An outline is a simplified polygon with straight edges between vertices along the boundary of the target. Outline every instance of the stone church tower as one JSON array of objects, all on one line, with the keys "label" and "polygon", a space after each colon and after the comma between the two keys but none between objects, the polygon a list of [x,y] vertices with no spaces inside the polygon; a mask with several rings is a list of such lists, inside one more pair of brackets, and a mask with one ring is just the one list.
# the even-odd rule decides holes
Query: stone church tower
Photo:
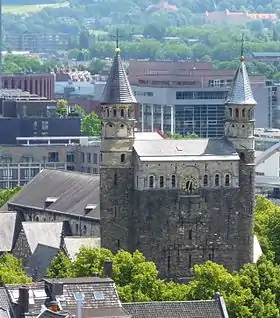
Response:
[{"label": "stone church tower", "polygon": [[244,57],[241,55],[240,63],[235,75],[232,88],[228,97],[227,104],[227,113],[225,125],[225,136],[233,143],[240,158],[239,169],[239,176],[240,198],[240,213],[242,213],[239,219],[240,245],[240,267],[245,263],[253,262],[253,226],[254,216],[253,218],[255,199],[255,156],[254,133],[254,114],[256,102],[253,96],[248,75],[244,61]]},{"label": "stone church tower", "polygon": [[100,183],[101,241],[102,247],[110,249],[113,253],[120,249],[129,250],[128,242],[129,240],[129,215],[132,210],[133,186],[133,181],[134,175],[132,165],[132,156],[134,140],[135,119],[135,106],[137,103],[132,91],[124,68],[120,56],[120,50],[117,46],[115,55],[108,79],[101,99],[102,115],[102,134],[100,166]]},{"label": "stone church tower", "polygon": [[102,98],[102,134],[100,167],[100,206],[101,246],[115,252],[120,249],[131,251],[139,249],[147,259],[155,262],[161,277],[178,278],[187,277],[194,265],[210,260],[221,264],[231,270],[237,270],[245,264],[253,261],[253,217],[255,196],[254,133],[254,107],[256,103],[253,97],[243,56],[234,78],[232,88],[226,101],[227,109],[225,124],[225,134],[223,138],[173,140],[160,138],[154,140],[144,133],[135,135],[135,106],[137,102],[133,94],[120,58],[120,51],[117,45],[116,52]]}]

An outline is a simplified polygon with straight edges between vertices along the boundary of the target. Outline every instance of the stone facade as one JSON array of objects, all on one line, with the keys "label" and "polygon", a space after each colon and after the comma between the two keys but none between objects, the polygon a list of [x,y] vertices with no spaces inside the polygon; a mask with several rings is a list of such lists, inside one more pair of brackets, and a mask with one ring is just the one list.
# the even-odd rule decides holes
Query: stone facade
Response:
[{"label": "stone facade", "polygon": [[26,207],[26,208],[15,205],[9,202],[8,207],[9,211],[14,211],[18,212],[23,215],[24,221],[47,222],[66,222],[68,226],[66,227],[66,231],[65,235],[76,236],[86,236],[99,237],[100,233],[100,227],[99,222],[89,217],[84,216],[78,216],[69,214],[61,213],[57,211],[56,212],[52,212],[42,209],[38,209]]},{"label": "stone facade", "polygon": [[[120,109],[130,109],[133,115],[133,103],[127,102],[119,103],[105,100],[102,105],[102,130],[100,183],[101,241],[102,246],[115,252],[120,249],[133,251],[137,249],[144,253],[147,259],[155,262],[162,277],[178,278],[188,276],[193,265],[212,260],[222,264],[231,270],[238,270],[245,264],[253,261],[253,216],[255,196],[254,190],[255,170],[254,162],[253,117],[255,103],[250,88],[244,87],[243,92],[236,92],[244,83],[243,78],[249,82],[247,72],[242,60],[235,77],[230,99],[227,101],[228,107],[224,138],[220,138],[220,143],[226,142],[236,149],[235,154],[226,158],[217,152],[217,157],[211,159],[202,153],[192,160],[185,157],[181,160],[163,160],[164,154],[160,153],[158,157],[147,161],[136,151],[132,131],[134,120]],[[241,97],[244,91],[244,100],[237,101],[236,96]]]}]

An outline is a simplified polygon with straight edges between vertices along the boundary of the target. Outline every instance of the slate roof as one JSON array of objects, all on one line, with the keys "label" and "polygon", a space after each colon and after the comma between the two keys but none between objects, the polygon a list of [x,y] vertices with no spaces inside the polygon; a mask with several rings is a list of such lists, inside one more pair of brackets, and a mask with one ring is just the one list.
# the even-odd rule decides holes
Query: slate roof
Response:
[{"label": "slate roof", "polygon": [[6,287],[0,287],[0,316],[1,318],[8,317],[12,316],[12,309],[10,305],[9,297],[6,289],[4,288]]},{"label": "slate roof", "polygon": [[231,90],[230,91],[228,97],[227,104],[240,105],[256,105],[256,102],[253,95],[250,83],[249,77],[247,71],[246,66],[243,60],[241,58],[241,61],[237,70],[234,77]]},{"label": "slate roof", "polygon": [[239,160],[239,157],[233,145],[225,139],[222,138],[212,139],[194,139],[174,140],[168,139],[144,141],[140,140],[134,142],[134,149],[142,161],[177,161],[200,160],[227,160],[225,159],[234,160]]},{"label": "slate roof", "polygon": [[202,301],[195,301],[161,302],[154,302],[132,303],[123,303],[123,307],[132,315],[132,318],[172,318],[228,318],[227,312],[224,313],[220,304],[218,300],[204,300]]},{"label": "slate roof", "polygon": [[[123,311],[114,283],[110,278],[88,277],[82,278],[60,278],[59,281],[63,283],[63,296],[57,298],[61,305],[63,310],[69,312],[70,315],[76,315],[77,303],[74,297],[74,292],[81,292],[84,294],[83,309],[85,315],[83,316],[88,318],[93,317],[131,317],[124,309]],[[51,284],[53,280],[44,280]]]},{"label": "slate roof", "polygon": [[0,252],[10,252],[12,249],[14,242],[14,236],[16,224],[17,217],[17,213],[15,212],[1,212],[0,215]]},{"label": "slate roof", "polygon": [[79,251],[81,247],[98,248],[102,247],[101,246],[101,241],[99,237],[64,237],[64,245],[67,254],[70,259],[74,259],[76,255]]},{"label": "slate roof", "polygon": [[23,188],[9,203],[10,208],[12,205],[31,207],[39,209],[44,209],[45,202],[48,197],[53,197],[58,199],[55,202],[48,206],[47,211],[56,211],[72,215],[85,216],[85,210],[86,204],[92,204],[98,206],[86,214],[86,217],[96,218],[97,220],[100,218],[99,201],[99,175],[92,175],[48,169],[44,169],[39,173],[27,184]]},{"label": "slate roof", "polygon": [[116,52],[110,71],[109,75],[106,82],[103,93],[101,97],[101,104],[126,104],[137,103],[136,99],[134,95],[127,77],[126,72],[123,65],[120,57],[120,53],[117,47]]},{"label": "slate roof", "polygon": [[[45,301],[46,301],[47,297],[46,293],[45,292],[45,287],[44,282],[35,282],[37,283],[27,284],[23,284],[28,287],[29,287],[29,313],[38,315],[41,311]],[[6,285],[8,292],[10,300],[12,303],[17,304],[19,295],[19,289],[20,285]]]},{"label": "slate roof", "polygon": [[36,274],[37,278],[45,277],[46,271],[50,264],[52,260],[57,254],[60,247],[62,232],[63,234],[63,222],[23,222],[22,225],[30,250],[32,254],[28,260],[27,267],[27,272],[31,275],[35,274],[34,270],[36,269]]},{"label": "slate roof", "polygon": [[54,312],[48,309],[46,309],[40,313],[37,317],[38,318],[65,318],[69,316],[67,313]]}]

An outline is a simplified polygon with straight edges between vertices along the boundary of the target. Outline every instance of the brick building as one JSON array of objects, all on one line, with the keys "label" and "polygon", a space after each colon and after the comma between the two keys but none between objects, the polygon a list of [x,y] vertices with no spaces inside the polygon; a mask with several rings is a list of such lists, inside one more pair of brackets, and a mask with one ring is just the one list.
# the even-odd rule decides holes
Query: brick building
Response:
[{"label": "brick building", "polygon": [[2,75],[2,88],[7,89],[18,89],[29,92],[29,93],[38,95],[40,97],[45,97],[50,100],[54,99],[54,87],[55,79],[54,74],[49,73],[41,74],[34,73],[26,74],[21,73],[17,74],[6,74]]}]

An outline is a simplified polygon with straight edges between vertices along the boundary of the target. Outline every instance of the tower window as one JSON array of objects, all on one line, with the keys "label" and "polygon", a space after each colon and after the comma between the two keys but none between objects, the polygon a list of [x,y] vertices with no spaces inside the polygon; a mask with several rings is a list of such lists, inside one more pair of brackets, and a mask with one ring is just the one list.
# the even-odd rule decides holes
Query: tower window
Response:
[{"label": "tower window", "polygon": [[238,118],[239,118],[239,109],[237,107],[235,110],[235,117]]},{"label": "tower window", "polygon": [[192,266],[192,257],[190,253],[189,256],[189,265],[188,263],[190,269]]},{"label": "tower window", "polygon": [[229,112],[231,118],[232,116],[232,108],[229,108]]},{"label": "tower window", "polygon": [[125,154],[121,154],[121,163],[124,163],[125,161]]},{"label": "tower window", "polygon": [[149,179],[149,188],[154,188],[154,176],[150,176]]},{"label": "tower window", "polygon": [[107,117],[109,117],[109,109],[106,110],[107,114]]},{"label": "tower window", "polygon": [[189,240],[192,240],[192,230],[190,228],[189,233]]},{"label": "tower window", "polygon": [[163,188],[164,186],[164,177],[162,176],[160,176],[160,188]]},{"label": "tower window", "polygon": [[117,185],[117,173],[115,171],[114,178],[114,184]]},{"label": "tower window", "polygon": [[79,234],[79,224],[76,224],[76,234]]},{"label": "tower window", "polygon": [[231,175],[227,174],[225,176],[225,186],[229,186],[230,184],[230,176]]},{"label": "tower window", "polygon": [[121,117],[124,117],[124,110],[122,108],[120,113]]},{"label": "tower window", "polygon": [[117,240],[117,248],[119,251],[120,247],[120,240]]},{"label": "tower window", "polygon": [[242,109],[242,117],[245,118],[246,114],[246,109]]},{"label": "tower window", "polygon": [[217,174],[215,176],[215,186],[219,186],[220,184],[220,176],[221,175]]},{"label": "tower window", "polygon": [[190,193],[194,192],[193,191],[193,182],[191,181],[187,181],[186,184],[186,191]]},{"label": "tower window", "polygon": [[203,180],[203,184],[204,186],[208,186],[208,175],[204,175]]},{"label": "tower window", "polygon": [[131,111],[132,110],[128,109],[128,118],[131,118]]},{"label": "tower window", "polygon": [[116,117],[117,115],[117,110],[115,109],[113,109],[113,116]]},{"label": "tower window", "polygon": [[174,175],[173,174],[171,180],[172,178],[172,188],[175,188],[176,186],[176,176]]},{"label": "tower window", "polygon": [[120,127],[123,128],[124,128],[124,124],[121,124]]},{"label": "tower window", "polygon": [[244,162],[245,162],[245,155],[242,151],[239,156],[241,161]]}]

